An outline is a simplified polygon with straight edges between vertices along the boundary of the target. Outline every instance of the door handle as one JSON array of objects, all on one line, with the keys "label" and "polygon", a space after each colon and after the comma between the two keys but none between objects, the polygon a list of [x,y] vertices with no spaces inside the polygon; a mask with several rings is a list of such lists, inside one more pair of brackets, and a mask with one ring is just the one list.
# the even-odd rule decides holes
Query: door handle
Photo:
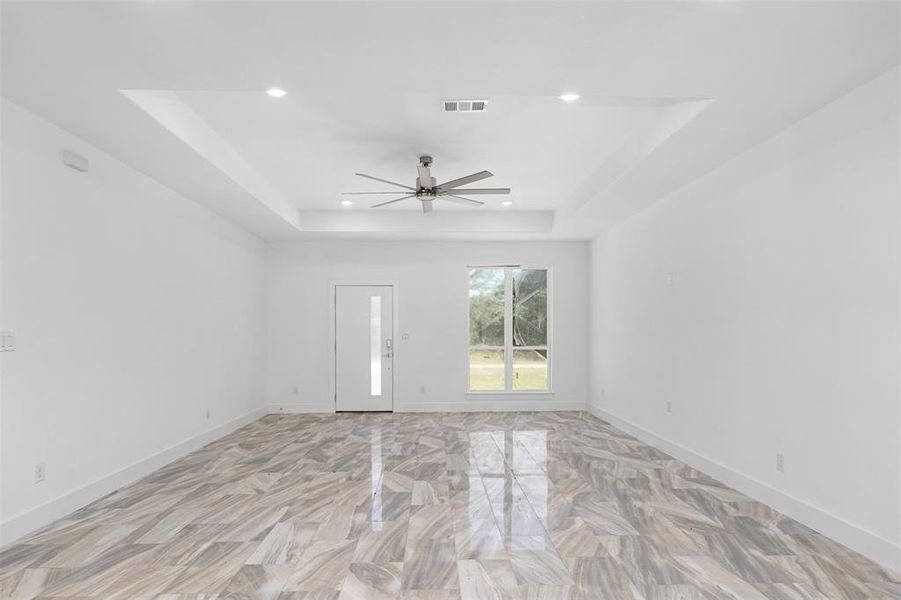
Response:
[{"label": "door handle", "polygon": [[385,358],[391,358],[392,356],[392,354],[391,353],[387,353],[382,356]]}]

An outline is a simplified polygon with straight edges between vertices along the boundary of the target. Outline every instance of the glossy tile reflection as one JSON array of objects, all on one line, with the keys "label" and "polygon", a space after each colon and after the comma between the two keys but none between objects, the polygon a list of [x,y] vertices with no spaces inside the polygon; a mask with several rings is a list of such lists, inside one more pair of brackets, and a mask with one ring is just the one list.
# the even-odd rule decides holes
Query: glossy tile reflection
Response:
[{"label": "glossy tile reflection", "polygon": [[588,415],[580,413],[475,413],[467,414],[397,414],[283,415],[266,417],[86,507],[1,552],[0,598],[245,599],[593,599],[830,599],[901,598],[901,579],[849,550]]}]

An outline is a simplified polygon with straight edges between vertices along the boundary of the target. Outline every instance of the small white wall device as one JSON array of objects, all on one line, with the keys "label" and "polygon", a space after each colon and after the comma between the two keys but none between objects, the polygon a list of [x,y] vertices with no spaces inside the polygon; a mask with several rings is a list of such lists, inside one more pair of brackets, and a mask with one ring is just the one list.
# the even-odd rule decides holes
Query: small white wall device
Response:
[{"label": "small white wall device", "polygon": [[61,157],[64,164],[80,172],[87,172],[89,169],[89,163],[88,159],[76,153],[69,150],[63,150],[61,153]]}]

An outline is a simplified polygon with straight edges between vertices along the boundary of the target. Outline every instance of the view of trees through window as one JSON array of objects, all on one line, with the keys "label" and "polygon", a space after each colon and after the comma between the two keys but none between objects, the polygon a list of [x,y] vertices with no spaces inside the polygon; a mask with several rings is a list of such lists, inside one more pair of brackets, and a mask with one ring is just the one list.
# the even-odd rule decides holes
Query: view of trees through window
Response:
[{"label": "view of trees through window", "polygon": [[503,267],[479,267],[470,269],[469,312],[469,386],[472,391],[548,390],[548,351],[547,270]]},{"label": "view of trees through window", "polygon": [[513,335],[513,390],[547,390],[547,271],[535,269],[514,269],[512,273],[513,281],[512,291]]}]

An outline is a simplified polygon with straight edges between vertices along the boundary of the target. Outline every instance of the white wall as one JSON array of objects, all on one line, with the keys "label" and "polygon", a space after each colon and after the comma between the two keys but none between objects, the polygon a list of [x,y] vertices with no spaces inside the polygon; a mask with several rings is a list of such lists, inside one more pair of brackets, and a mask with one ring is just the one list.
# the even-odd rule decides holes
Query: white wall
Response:
[{"label": "white wall", "polygon": [[[268,333],[267,337],[268,397],[271,408],[289,411],[335,409],[329,390],[329,282],[337,280],[389,280],[398,282],[399,332],[410,334],[408,340],[397,340],[395,362],[396,377],[395,410],[584,409],[587,389],[588,244],[584,242],[545,243],[539,242],[289,242],[269,244],[267,261]],[[553,342],[554,394],[552,398],[487,401],[464,397],[467,385],[466,356],[468,337],[468,265],[519,264],[553,268]]]},{"label": "white wall", "polygon": [[[591,401],[599,413],[848,545],[901,570],[899,547],[901,397],[899,393],[899,175],[898,72],[897,68],[826,107],[614,229],[593,243],[592,368]],[[776,452],[784,453],[785,473],[776,472]]]},{"label": "white wall", "polygon": [[[169,461],[191,448],[261,414],[264,406],[264,243],[215,215],[23,109],[4,101],[2,107],[2,329],[16,331],[18,350],[2,354],[2,540],[3,544]],[[74,149],[90,159],[90,172],[81,174],[63,165],[58,157],[62,148]],[[46,482],[34,484],[34,466],[40,461],[46,463]]]}]

